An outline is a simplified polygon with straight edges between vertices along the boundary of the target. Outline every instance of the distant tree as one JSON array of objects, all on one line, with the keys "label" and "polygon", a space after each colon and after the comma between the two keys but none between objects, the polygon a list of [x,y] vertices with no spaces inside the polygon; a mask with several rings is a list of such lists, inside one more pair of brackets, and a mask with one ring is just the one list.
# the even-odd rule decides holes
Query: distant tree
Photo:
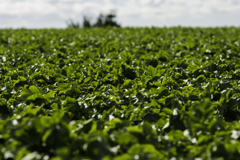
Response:
[{"label": "distant tree", "polygon": [[92,26],[97,27],[103,27],[104,25],[105,19],[103,14],[100,14],[97,18],[96,23]]},{"label": "distant tree", "polygon": [[86,16],[84,16],[83,19],[83,27],[87,28],[91,27],[90,18],[89,18]]},{"label": "distant tree", "polygon": [[[111,12],[105,15],[103,14],[99,14],[99,15],[96,20],[96,22],[92,25],[89,17],[85,16],[83,16],[83,20],[82,27],[86,28],[95,27],[104,27],[109,26],[120,27],[120,26],[114,19],[116,16],[115,12]],[[78,22],[74,22],[71,18],[68,22],[67,20],[67,27],[70,28],[80,28],[80,24]]]},{"label": "distant tree", "polygon": [[114,21],[114,19],[116,16],[117,15],[113,12],[108,14],[105,16],[105,26],[113,26],[120,27],[119,23],[118,25],[117,23],[118,22]]},{"label": "distant tree", "polygon": [[117,23],[114,19],[116,16],[115,12],[110,12],[110,13],[105,15],[101,14],[99,15],[96,22],[93,26],[96,27],[102,27],[111,26],[120,27],[119,23],[118,25]]},{"label": "distant tree", "polygon": [[78,22],[74,22],[71,18],[70,20],[65,23],[67,23],[67,27],[70,28],[80,28],[80,24]]}]

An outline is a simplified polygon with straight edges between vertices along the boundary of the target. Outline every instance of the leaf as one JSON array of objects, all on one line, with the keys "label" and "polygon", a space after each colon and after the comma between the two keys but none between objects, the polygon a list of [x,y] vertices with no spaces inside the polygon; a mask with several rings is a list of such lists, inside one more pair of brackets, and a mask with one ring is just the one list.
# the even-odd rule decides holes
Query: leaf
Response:
[{"label": "leaf", "polygon": [[84,133],[88,133],[91,129],[93,124],[93,120],[92,119],[88,119],[90,120],[85,121],[83,125],[83,128],[82,129]]},{"label": "leaf", "polygon": [[33,94],[41,93],[39,89],[35,86],[30,86],[29,89]]},{"label": "leaf", "polygon": [[133,145],[128,151],[128,155],[129,154],[133,156],[138,155],[139,159],[149,159],[149,158],[153,160],[156,159],[154,160],[159,160],[164,158],[164,154],[163,156],[158,150],[156,150],[154,146],[150,144],[137,144]]},{"label": "leaf", "polygon": [[59,94],[66,93],[69,89],[70,91],[72,87],[70,83],[60,83],[59,85],[58,83],[58,88],[57,89],[59,92]]},{"label": "leaf", "polygon": [[84,83],[88,83],[91,79],[91,77],[88,77],[84,79]]},{"label": "leaf", "polygon": [[138,139],[133,135],[127,132],[123,133],[117,133],[119,134],[113,136],[116,136],[116,140],[119,145],[125,148],[125,146],[130,144],[137,143],[138,141]]},{"label": "leaf", "polygon": [[51,135],[53,130],[52,129],[48,129],[43,136],[42,139],[43,142],[46,142],[47,138]]},{"label": "leaf", "polygon": [[20,81],[26,81],[28,79],[24,78],[26,77],[20,76],[18,77]]},{"label": "leaf", "polygon": [[169,89],[166,88],[166,87],[162,87],[159,89],[158,90],[159,97],[165,96],[169,94]]},{"label": "leaf", "polygon": [[157,72],[157,68],[155,68],[151,66],[149,66],[146,70],[147,75],[148,75],[154,78],[156,76]]},{"label": "leaf", "polygon": [[173,115],[173,111],[171,109],[167,108],[163,108],[162,111],[163,112],[167,114],[168,115]]},{"label": "leaf", "polygon": [[23,88],[23,90],[21,94],[21,98],[22,100],[26,100],[29,96],[33,95],[33,94],[29,89],[25,88]]},{"label": "leaf", "polygon": [[48,99],[53,98],[55,94],[54,91],[50,90],[47,94],[43,95],[43,97]]}]

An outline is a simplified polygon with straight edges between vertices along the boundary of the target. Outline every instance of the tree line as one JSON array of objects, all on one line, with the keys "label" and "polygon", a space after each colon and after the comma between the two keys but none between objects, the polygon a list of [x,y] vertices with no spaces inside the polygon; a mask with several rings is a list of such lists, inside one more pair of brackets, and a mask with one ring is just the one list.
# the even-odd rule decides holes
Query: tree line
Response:
[{"label": "tree line", "polygon": [[115,19],[116,15],[114,12],[111,12],[107,14],[99,14],[99,15],[94,23],[91,23],[91,21],[89,17],[85,16],[83,16],[83,20],[81,25],[79,22],[74,22],[74,21],[70,19],[67,23],[67,27],[70,28],[77,28],[84,27],[82,28],[99,27],[105,27],[109,26],[116,27],[120,27],[120,24],[117,23]]}]

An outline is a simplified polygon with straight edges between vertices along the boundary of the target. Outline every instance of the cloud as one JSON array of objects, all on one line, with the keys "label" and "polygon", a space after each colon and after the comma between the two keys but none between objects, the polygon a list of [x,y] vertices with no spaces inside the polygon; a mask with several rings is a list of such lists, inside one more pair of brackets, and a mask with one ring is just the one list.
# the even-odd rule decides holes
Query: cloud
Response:
[{"label": "cloud", "polygon": [[56,19],[64,21],[70,18],[76,20],[81,20],[83,15],[85,15],[95,18],[100,13],[105,13],[111,10],[117,11],[118,18],[123,24],[125,20],[126,21],[143,20],[153,19],[163,21],[170,19],[182,18],[185,14],[195,19],[199,19],[208,15],[217,13],[222,14],[228,13],[235,14],[240,14],[240,0],[172,0],[100,0],[102,1],[96,0],[6,0],[0,0],[0,15],[3,22],[4,16],[6,20],[8,15],[16,18],[20,21],[22,19],[29,19],[28,24],[32,23],[31,22],[29,17],[42,17],[41,20],[43,20],[48,17],[59,17]]},{"label": "cloud", "polygon": [[0,14],[16,15],[37,14],[43,15],[50,14],[58,14],[65,19],[68,15],[81,14],[86,14],[89,12],[92,14],[96,15],[101,12],[105,12],[113,9],[118,11],[120,16],[138,15],[143,18],[150,18],[154,17],[159,19],[174,18],[183,15],[184,13],[188,13],[194,16],[198,17],[202,15],[207,14],[214,12],[240,12],[240,2],[237,0],[179,0],[100,0],[102,1],[94,0],[17,0],[12,0],[4,1],[6,0],[1,0],[0,10]]},{"label": "cloud", "polygon": [[187,0],[138,0],[136,3],[136,0],[129,0],[124,7],[120,8],[119,9],[120,16],[128,16],[132,14],[136,14],[137,13],[140,17],[145,18],[154,18],[164,20],[170,18],[176,18],[181,16],[185,14],[189,14],[195,18],[199,17],[216,12],[225,12],[229,13],[236,12],[240,13],[240,4],[238,1],[234,0],[193,0],[195,1]]}]

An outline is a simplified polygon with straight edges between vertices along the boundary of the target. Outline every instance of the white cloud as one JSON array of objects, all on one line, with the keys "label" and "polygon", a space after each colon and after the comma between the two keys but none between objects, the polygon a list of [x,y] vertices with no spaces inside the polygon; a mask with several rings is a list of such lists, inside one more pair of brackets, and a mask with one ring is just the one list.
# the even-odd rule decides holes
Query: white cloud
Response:
[{"label": "white cloud", "polygon": [[[120,16],[138,15],[144,18],[149,18],[153,16],[157,18],[169,18],[182,15],[186,12],[191,14],[194,16],[203,14],[207,14],[215,11],[224,12],[240,12],[240,3],[236,0],[172,0],[103,0],[99,1],[95,0],[17,0],[1,0],[0,10],[0,14],[19,15],[29,14],[36,13],[41,15],[50,14],[62,14],[63,17],[69,13],[80,13],[89,12],[94,14],[98,14],[100,12],[105,12],[109,10],[114,9],[118,11]],[[160,12],[163,16],[158,16]]]},{"label": "white cloud", "polygon": [[[122,22],[127,21],[139,19],[143,20],[153,19],[158,20],[165,21],[169,19],[175,19],[183,16],[188,15],[193,18],[198,19],[211,14],[218,13],[223,13],[240,14],[240,0],[100,0],[34,0],[0,0],[0,16],[2,17],[5,15],[10,16],[14,16],[20,18],[17,20],[24,19],[27,21],[26,18],[32,15],[39,17],[45,17],[48,15],[55,15],[64,20],[71,18],[77,20],[84,15],[95,17],[100,13],[105,13],[111,10],[116,10],[118,17]],[[25,23],[31,23],[30,21]]]},{"label": "white cloud", "polygon": [[11,2],[13,1],[7,1],[1,2],[0,9],[0,14],[17,15],[33,14],[35,13],[40,14],[45,14],[56,13],[58,10],[50,4],[46,2],[38,1],[32,1],[32,2],[25,0],[20,0],[22,1],[17,1]]}]

